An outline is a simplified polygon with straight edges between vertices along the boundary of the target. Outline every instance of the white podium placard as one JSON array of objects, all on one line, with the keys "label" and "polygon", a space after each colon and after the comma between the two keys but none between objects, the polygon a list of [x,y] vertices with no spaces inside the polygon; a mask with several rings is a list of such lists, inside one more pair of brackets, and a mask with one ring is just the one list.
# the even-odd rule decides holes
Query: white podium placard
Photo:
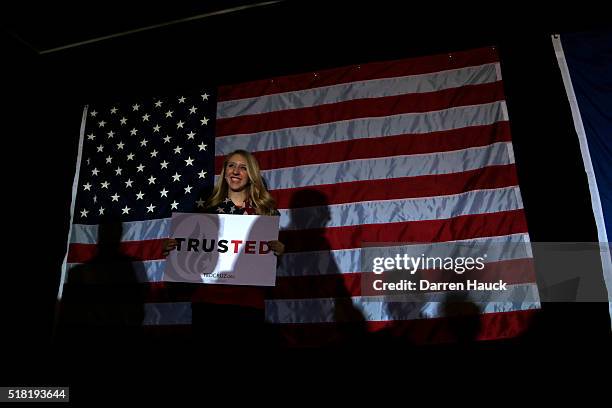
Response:
[{"label": "white podium placard", "polygon": [[277,258],[268,246],[267,241],[278,240],[279,216],[236,215],[187,213],[173,213],[171,219],[170,236],[178,241],[177,250],[171,251],[167,259],[163,281],[198,283],[263,286],[275,286]]}]

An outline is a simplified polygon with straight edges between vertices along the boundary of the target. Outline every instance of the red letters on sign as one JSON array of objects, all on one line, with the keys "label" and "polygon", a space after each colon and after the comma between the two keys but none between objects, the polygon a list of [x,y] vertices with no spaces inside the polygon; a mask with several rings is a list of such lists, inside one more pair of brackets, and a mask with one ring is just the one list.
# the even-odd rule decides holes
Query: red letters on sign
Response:
[{"label": "red letters on sign", "polygon": [[[262,254],[266,254],[270,252],[270,248],[269,247],[265,241],[260,241],[259,249],[259,253]],[[264,245],[267,248],[265,249],[264,250]]]},{"label": "red letters on sign", "polygon": [[234,248],[234,253],[238,253],[238,248],[239,244],[240,244],[244,241],[240,240],[231,240],[231,243],[233,243],[235,247]]},{"label": "red letters on sign", "polygon": [[255,254],[255,247],[256,241],[246,241],[245,244],[245,248],[244,250],[245,254]]}]

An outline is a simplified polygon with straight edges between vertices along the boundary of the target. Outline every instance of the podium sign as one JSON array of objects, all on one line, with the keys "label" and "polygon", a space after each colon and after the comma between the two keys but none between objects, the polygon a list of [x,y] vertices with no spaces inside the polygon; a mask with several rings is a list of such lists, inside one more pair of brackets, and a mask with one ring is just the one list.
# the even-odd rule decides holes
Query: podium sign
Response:
[{"label": "podium sign", "polygon": [[178,241],[178,247],[168,255],[163,281],[198,283],[263,286],[275,286],[277,258],[266,242],[278,239],[279,216],[237,215],[186,213],[173,213],[171,221],[170,236]]}]

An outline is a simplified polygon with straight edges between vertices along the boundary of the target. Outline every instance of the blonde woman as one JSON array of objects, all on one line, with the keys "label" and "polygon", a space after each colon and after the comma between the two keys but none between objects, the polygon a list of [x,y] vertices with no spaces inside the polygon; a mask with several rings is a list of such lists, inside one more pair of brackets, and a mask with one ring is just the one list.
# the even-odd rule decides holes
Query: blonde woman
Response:
[{"label": "blonde woman", "polygon": [[[219,214],[279,215],[273,198],[266,189],[261,176],[259,165],[255,157],[245,150],[237,150],[226,156],[220,176],[213,190],[211,197],[207,200],[205,212]],[[268,242],[269,247],[279,257],[284,251],[284,246],[279,240]],[[175,239],[169,239],[164,246],[164,252],[165,256],[178,245]]]},{"label": "blonde woman", "polygon": [[[195,339],[209,343],[242,348],[255,348],[272,346],[276,341],[270,325],[265,325],[265,314],[264,310],[266,291],[265,287],[230,285],[198,285],[192,294],[192,331]],[[248,151],[237,150],[226,156],[220,176],[205,206],[206,213],[228,214],[279,215],[275,202],[264,185],[257,160]],[[278,256],[282,255],[285,249],[284,244],[277,240],[268,242],[268,246]],[[164,256],[177,247],[177,241],[169,238],[164,244]],[[249,341],[245,342],[246,337]]]}]

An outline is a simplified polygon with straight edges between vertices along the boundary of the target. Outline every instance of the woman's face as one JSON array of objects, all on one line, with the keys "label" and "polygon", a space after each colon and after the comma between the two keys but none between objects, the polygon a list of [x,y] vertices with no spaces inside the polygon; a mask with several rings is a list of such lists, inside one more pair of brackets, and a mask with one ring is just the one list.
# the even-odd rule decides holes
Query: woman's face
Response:
[{"label": "woman's face", "polygon": [[249,183],[249,179],[247,171],[247,161],[245,157],[239,154],[235,154],[231,156],[226,165],[225,172],[225,179],[228,184],[230,190],[237,192],[244,190]]}]

